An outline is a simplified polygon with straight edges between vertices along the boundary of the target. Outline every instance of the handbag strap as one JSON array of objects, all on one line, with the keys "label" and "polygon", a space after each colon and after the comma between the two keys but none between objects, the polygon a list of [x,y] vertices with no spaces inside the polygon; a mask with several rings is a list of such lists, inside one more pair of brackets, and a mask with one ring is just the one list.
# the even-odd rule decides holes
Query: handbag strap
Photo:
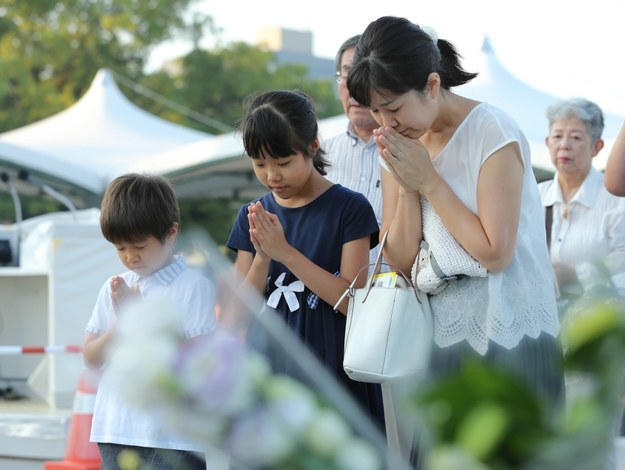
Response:
[{"label": "handbag strap", "polygon": [[[546,240],[549,256],[551,251],[551,236],[553,220],[553,205],[545,206],[545,220]],[[550,262],[552,270],[552,275],[554,287],[556,295],[556,299],[561,299],[561,294],[558,282],[553,265],[550,257]]]},{"label": "handbag strap", "polygon": [[376,259],[373,272],[372,274],[377,274],[381,268],[383,255],[382,254],[384,245],[385,245],[388,234],[388,229],[384,234],[381,241],[380,242],[379,250]]},{"label": "handbag strap", "polygon": [[[381,269],[383,249],[387,239],[388,233],[388,229],[384,234],[380,243],[379,250],[376,259],[373,271],[368,281],[367,288],[363,301],[368,297],[370,291],[373,286],[374,282],[374,276],[379,273],[380,269]],[[353,285],[358,277],[357,275],[350,286],[353,289]],[[359,273],[363,270],[361,269]]]},{"label": "handbag strap", "polygon": [[[367,291],[365,297],[367,297],[371,288],[373,284],[373,276],[378,273],[381,267],[382,263],[382,250],[386,240],[388,233],[386,230],[380,243],[380,248],[378,252],[374,266],[374,269],[370,278],[370,281],[367,287]],[[333,308],[335,310],[337,310],[338,305],[344,300],[346,296],[353,295],[354,288],[355,284],[363,270],[368,269],[373,265],[369,264],[362,267],[358,272],[348,287],[339,298]]]},{"label": "handbag strap", "polygon": [[[375,264],[368,264],[359,269],[350,285],[343,293],[339,298],[334,305],[334,310],[336,310],[345,297],[354,295],[354,291],[356,282],[361,273],[366,269],[368,270],[371,266],[382,266],[377,263]],[[373,276],[376,272],[374,269],[370,279],[371,283],[367,287],[367,295],[369,295],[369,290],[371,290],[371,286],[373,283]],[[382,250],[379,251],[382,252]]]},{"label": "handbag strap", "polygon": [[[383,263],[396,270],[394,271],[400,275],[401,275],[415,295],[417,302],[421,304],[422,303],[416,288],[408,276],[402,271],[394,266],[382,262],[382,255],[383,247],[387,238],[388,232],[387,230],[384,234],[380,243],[380,248],[375,262],[373,271],[370,277],[369,277],[363,302],[366,300],[375,282],[374,277],[380,270]],[[337,310],[338,305],[344,300],[346,296],[352,296],[355,288],[355,284],[363,270],[368,269],[373,265],[369,264],[362,267],[352,281],[349,286],[339,298],[332,309]]]},{"label": "handbag strap", "polygon": [[546,236],[547,246],[550,250],[551,240],[551,235],[553,216],[553,205],[549,205],[551,206],[546,206],[545,211],[545,222]]},{"label": "handbag strap", "polygon": [[[424,250],[428,252],[429,256],[430,265],[436,276],[443,280],[449,281],[457,279],[463,275],[452,276],[448,276],[440,267],[433,253],[429,249],[429,244],[424,238],[421,242],[420,247]],[[419,256],[417,256],[417,264],[419,260]]]}]

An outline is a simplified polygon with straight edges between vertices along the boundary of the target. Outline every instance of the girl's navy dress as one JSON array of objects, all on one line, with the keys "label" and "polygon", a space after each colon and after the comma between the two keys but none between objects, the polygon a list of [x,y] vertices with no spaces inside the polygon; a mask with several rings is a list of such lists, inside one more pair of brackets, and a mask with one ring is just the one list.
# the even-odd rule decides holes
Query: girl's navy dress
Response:
[{"label": "girl's navy dress", "polygon": [[[380,385],[357,382],[348,378],[343,369],[344,340],[346,317],[314,294],[282,264],[272,260],[270,267],[264,296],[268,306],[272,307],[291,329],[362,406],[364,410],[379,426],[383,427],[383,410]],[[374,247],[377,242],[378,225],[371,205],[363,195],[336,184],[306,206],[288,209],[277,204],[271,192],[259,198],[265,210],[278,216],[285,233],[286,240],[306,257],[326,271],[339,275],[342,248],[345,243],[371,235]],[[288,374],[307,381],[298,367],[283,351],[278,352],[274,341],[266,341],[266,332],[259,322],[253,322],[248,331],[248,342],[268,355],[275,372]],[[240,208],[226,245],[231,249],[256,253],[249,237],[248,203]]]}]

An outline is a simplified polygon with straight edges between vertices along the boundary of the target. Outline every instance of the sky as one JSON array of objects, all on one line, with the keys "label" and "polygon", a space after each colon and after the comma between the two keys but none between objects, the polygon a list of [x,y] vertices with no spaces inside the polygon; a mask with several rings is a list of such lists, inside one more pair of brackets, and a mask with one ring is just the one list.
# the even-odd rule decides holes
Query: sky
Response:
[{"label": "sky", "polygon": [[[465,69],[479,72],[480,48],[485,37],[489,38],[499,60],[513,75],[533,87],[558,97],[582,96],[596,102],[606,112],[625,117],[625,0],[526,0],[515,2],[496,0],[393,1],[382,7],[385,2],[365,0],[355,2],[343,0],[316,0],[303,2],[276,0],[240,2],[229,0],[200,0],[194,8],[213,17],[215,24],[222,30],[219,41],[223,44],[233,41],[243,41],[254,44],[261,29],[270,26],[313,32],[313,53],[318,57],[334,58],[336,50],[345,39],[364,30],[370,22],[383,15],[403,16],[416,23],[433,27],[440,37],[451,41],[463,56]],[[164,60],[182,55],[191,48],[189,42],[173,41],[157,49],[151,60],[151,66],[155,67]],[[201,45],[210,48],[215,44],[214,40],[208,40]]]}]

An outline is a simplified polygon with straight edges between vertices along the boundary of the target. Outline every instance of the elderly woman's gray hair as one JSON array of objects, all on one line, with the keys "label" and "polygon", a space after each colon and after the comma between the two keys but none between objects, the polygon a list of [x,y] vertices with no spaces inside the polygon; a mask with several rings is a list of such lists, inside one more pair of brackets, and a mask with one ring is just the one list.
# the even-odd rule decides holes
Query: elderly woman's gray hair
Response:
[{"label": "elderly woman's gray hair", "polygon": [[593,143],[600,139],[604,128],[604,119],[603,112],[597,104],[586,99],[577,97],[558,101],[547,108],[546,114],[549,124],[550,130],[555,121],[566,119],[577,118],[581,120],[585,125]]}]

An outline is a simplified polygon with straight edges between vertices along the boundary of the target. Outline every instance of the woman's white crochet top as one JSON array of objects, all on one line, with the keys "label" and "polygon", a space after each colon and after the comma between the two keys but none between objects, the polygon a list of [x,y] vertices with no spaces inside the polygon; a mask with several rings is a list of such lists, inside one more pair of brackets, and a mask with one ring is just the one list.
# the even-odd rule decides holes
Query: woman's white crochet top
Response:
[{"label": "woman's white crochet top", "polygon": [[422,291],[428,293],[439,293],[446,288],[448,282],[446,279],[461,275],[483,277],[487,276],[487,271],[481,264],[468,254],[447,229],[438,215],[426,198],[420,197],[421,208],[423,239],[422,247],[412,269],[412,281]]},{"label": "woman's white crochet top", "polygon": [[525,335],[536,338],[543,332],[556,336],[560,332],[551,264],[546,243],[543,209],[531,165],[529,144],[516,123],[502,111],[483,102],[472,110],[458,128],[450,140],[433,162],[434,167],[468,208],[478,215],[477,186],[480,170],[485,161],[501,148],[511,143],[519,147],[525,169],[519,224],[516,245],[512,260],[505,270],[497,273],[489,272],[487,277],[468,277],[452,282],[440,294],[429,297],[435,324],[435,343],[443,348],[466,340],[479,354],[485,354],[490,341],[509,349],[515,347]]}]

